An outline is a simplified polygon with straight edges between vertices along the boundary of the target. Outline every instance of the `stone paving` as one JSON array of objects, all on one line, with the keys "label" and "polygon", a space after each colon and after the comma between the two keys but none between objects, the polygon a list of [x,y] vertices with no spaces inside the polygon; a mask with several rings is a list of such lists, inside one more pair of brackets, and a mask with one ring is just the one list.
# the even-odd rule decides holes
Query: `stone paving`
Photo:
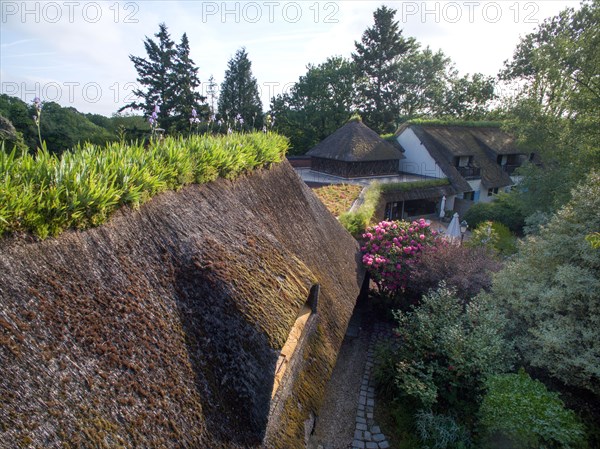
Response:
[{"label": "stone paving", "polygon": [[358,399],[358,405],[352,449],[386,449],[390,447],[386,437],[376,423],[374,419],[375,393],[372,372],[374,365],[374,353],[375,349],[379,343],[390,340],[392,334],[391,327],[379,323],[374,326],[370,339],[360,392]]}]

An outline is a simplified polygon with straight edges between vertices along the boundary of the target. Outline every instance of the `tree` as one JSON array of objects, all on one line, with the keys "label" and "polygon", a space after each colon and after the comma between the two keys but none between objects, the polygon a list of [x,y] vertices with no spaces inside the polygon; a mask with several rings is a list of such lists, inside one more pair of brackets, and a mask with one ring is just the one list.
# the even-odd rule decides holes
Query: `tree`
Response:
[{"label": "tree", "polygon": [[201,83],[198,77],[198,70],[190,56],[190,50],[189,41],[186,33],[183,33],[180,44],[176,48],[175,60],[173,69],[175,81],[175,102],[173,106],[173,112],[177,118],[176,123],[176,127],[180,132],[189,127],[189,120],[193,109],[197,110],[198,114],[206,116],[208,113],[208,108],[205,102],[206,98],[199,93],[198,89]]},{"label": "tree", "polygon": [[23,154],[28,152],[28,148],[23,139],[23,134],[16,130],[12,123],[6,118],[0,115],[0,147],[2,147],[5,152],[9,153],[16,149],[16,154]]},{"label": "tree", "polygon": [[245,128],[261,128],[263,123],[262,110],[262,105],[259,95],[257,81],[252,75],[251,66],[251,62],[248,58],[245,48],[240,48],[229,62],[220,91],[218,106],[219,115],[226,121],[231,121],[238,117],[242,119],[241,126]]},{"label": "tree", "polygon": [[579,10],[568,8],[558,15],[543,22],[537,31],[522,38],[515,51],[512,60],[505,62],[505,68],[500,74],[501,79],[516,86],[517,94],[507,100],[507,108],[510,114],[512,131],[518,136],[522,147],[541,156],[542,166],[532,164],[522,170],[524,177],[520,197],[529,215],[537,211],[554,212],[569,200],[571,190],[590,169],[600,167],[600,128],[599,124],[600,108],[600,1],[594,0],[590,2],[584,2]]},{"label": "tree", "polygon": [[356,65],[358,88],[360,96],[360,106],[366,124],[380,133],[393,131],[400,112],[397,101],[398,93],[396,79],[401,57],[415,50],[416,46],[413,38],[405,39],[399,29],[398,22],[394,20],[396,10],[381,5],[374,13],[374,25],[365,31],[360,42],[355,42],[356,52],[351,55]]},{"label": "tree", "polygon": [[408,119],[421,115],[434,115],[444,100],[449,80],[452,76],[451,69],[451,60],[440,50],[435,53],[428,46],[425,50],[412,52],[402,59],[396,77],[396,82],[399,86],[397,99],[400,115]]},{"label": "tree", "polygon": [[600,396],[600,381],[598,325],[600,321],[600,250],[592,248],[586,238],[600,228],[600,172],[593,172],[572,192],[572,199],[558,211],[546,226],[542,227],[539,235],[528,237],[517,255],[508,261],[504,269],[496,275],[491,292],[492,299],[505,307],[509,314],[511,325],[511,337],[515,339],[520,355],[527,364],[539,368],[568,385],[586,389]]},{"label": "tree", "polygon": [[119,113],[128,108],[144,111],[145,115],[149,117],[156,107],[160,127],[170,130],[182,129],[187,125],[192,108],[199,107],[199,103],[205,100],[196,90],[200,84],[198,77],[198,71],[189,55],[190,51],[188,37],[184,32],[180,45],[175,45],[168,32],[167,26],[162,22],[159,26],[159,32],[155,34],[157,41],[147,37],[144,44],[147,55],[147,60],[141,57],[130,55],[130,60],[134,63],[138,76],[137,80],[145,89],[137,89],[132,92],[140,99],[119,109]]},{"label": "tree", "polygon": [[328,58],[325,62],[316,66],[312,64],[307,65],[307,73],[299,78],[289,92],[273,98],[270,113],[276,117],[276,130],[290,138],[292,147],[291,154],[303,154],[312,147],[335,131],[345,123],[351,115],[354,104],[355,93],[354,84],[354,67],[352,62],[344,58],[338,56]]},{"label": "tree", "polygon": [[468,74],[462,77],[455,76],[450,79],[450,84],[446,92],[444,100],[436,105],[435,114],[439,116],[447,116],[469,120],[481,120],[487,115],[487,106],[491,100],[497,98],[494,92],[495,86],[495,82],[493,78],[479,73],[476,73],[471,76]]}]

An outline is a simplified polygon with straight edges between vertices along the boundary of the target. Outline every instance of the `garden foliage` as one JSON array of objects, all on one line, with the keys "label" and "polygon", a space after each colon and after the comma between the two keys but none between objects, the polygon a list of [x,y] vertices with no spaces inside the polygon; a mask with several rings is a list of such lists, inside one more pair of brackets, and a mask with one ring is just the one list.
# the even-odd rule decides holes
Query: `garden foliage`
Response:
[{"label": "garden foliage", "polygon": [[123,205],[137,206],[158,193],[170,189],[177,189],[189,183],[205,183],[220,177],[231,179],[248,170],[282,160],[288,147],[287,138],[274,134],[254,133],[220,137],[194,136],[187,139],[173,138],[152,141],[147,148],[140,144],[125,145],[120,143],[112,143],[104,147],[88,144],[58,156],[41,149],[36,156],[0,151],[0,235],[10,232],[31,232],[42,238],[58,234],[68,228],[84,228],[102,224],[114,210]]},{"label": "garden foliage", "polygon": [[449,244],[438,244],[430,250],[425,250],[413,266],[410,275],[411,281],[406,288],[406,293],[411,297],[418,300],[430,290],[436,288],[443,280],[449,288],[455,289],[457,297],[466,302],[483,290],[490,290],[492,283],[492,275],[501,268],[501,265],[490,249],[484,247],[472,248],[464,246]]},{"label": "garden foliage", "polygon": [[423,444],[422,449],[465,449],[471,446],[471,439],[468,430],[463,426],[457,423],[453,417],[446,415],[435,414],[430,411],[425,411],[421,410],[416,413],[415,420],[415,427],[420,440]]},{"label": "garden foliage", "polygon": [[465,214],[464,219],[468,222],[471,229],[478,227],[482,223],[488,221],[497,222],[501,223],[508,227],[513,233],[521,234],[525,221],[525,217],[521,209],[521,206],[517,198],[516,194],[507,194],[503,193],[498,195],[494,201],[487,203],[480,202],[473,205]]},{"label": "garden foliage", "polygon": [[546,226],[542,227],[539,235],[528,237],[515,258],[509,261],[503,270],[495,278],[491,294],[494,301],[498,302],[509,311],[511,318],[511,334],[521,355],[526,363],[545,370],[568,385],[581,387],[600,395],[600,380],[598,324],[600,320],[600,251],[589,244],[586,237],[600,228],[600,173],[594,172],[571,194],[573,199],[554,216]]},{"label": "garden foliage", "polygon": [[450,410],[461,416],[473,416],[483,395],[487,376],[504,372],[510,367],[510,347],[502,336],[506,319],[494,304],[483,298],[478,297],[465,304],[454,291],[441,284],[439,289],[424,296],[420,304],[407,312],[396,312],[398,327],[396,331],[402,341],[397,353],[396,376],[396,385],[402,396],[414,402],[419,409],[430,410],[443,413]]},{"label": "garden foliage", "polygon": [[556,448],[578,448],[583,447],[585,435],[584,428],[573,411],[567,409],[556,393],[548,391],[543,383],[532,379],[522,369],[519,373],[494,375],[487,380],[488,391],[480,407],[480,420],[486,448],[494,449],[504,447],[513,447],[523,449],[536,449],[541,447]]},{"label": "garden foliage", "polygon": [[515,253],[517,249],[516,243],[517,239],[511,232],[506,225],[499,222],[486,221],[479,224],[473,231],[470,239],[465,244],[471,247],[486,247],[504,256],[508,256]]}]

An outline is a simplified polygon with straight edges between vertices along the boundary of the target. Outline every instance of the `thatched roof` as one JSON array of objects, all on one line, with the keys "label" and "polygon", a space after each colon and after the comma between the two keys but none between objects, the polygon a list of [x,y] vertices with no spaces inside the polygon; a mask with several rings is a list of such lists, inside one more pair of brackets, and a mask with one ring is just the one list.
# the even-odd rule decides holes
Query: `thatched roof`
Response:
[{"label": "thatched roof", "polygon": [[473,165],[481,170],[481,181],[487,187],[502,187],[514,184],[509,175],[503,171],[491,153],[498,150],[498,154],[510,154],[513,149],[518,153],[513,143],[500,128],[488,127],[483,128],[479,127],[448,125],[427,125],[409,125],[424,145],[446,175],[459,191],[468,191],[472,189],[454,166],[454,157],[473,156]]},{"label": "thatched roof", "polygon": [[433,199],[440,198],[444,196],[450,196],[455,195],[458,193],[452,185],[445,185],[447,186],[425,187],[417,188],[409,190],[387,190],[382,193],[382,195],[386,200],[386,202],[397,201],[406,201],[424,199]]},{"label": "thatched roof", "polygon": [[353,120],[343,126],[307,152],[309,156],[348,162],[360,162],[390,160],[399,160],[404,158],[400,150],[389,142],[383,139],[374,131],[369,128],[360,121]]},{"label": "thatched roof", "polygon": [[[285,162],[270,169],[257,171],[235,181],[221,180],[159,195],[137,210],[121,210],[104,226],[83,232],[68,232],[55,239],[31,243],[18,236],[0,241],[0,390],[2,394],[0,448],[13,448],[16,441],[32,447],[119,447],[304,448],[304,421],[318,410],[325,385],[331,373],[362,281],[357,244]],[[275,397],[271,399],[277,357],[314,284],[321,285],[318,308],[289,375]]]}]

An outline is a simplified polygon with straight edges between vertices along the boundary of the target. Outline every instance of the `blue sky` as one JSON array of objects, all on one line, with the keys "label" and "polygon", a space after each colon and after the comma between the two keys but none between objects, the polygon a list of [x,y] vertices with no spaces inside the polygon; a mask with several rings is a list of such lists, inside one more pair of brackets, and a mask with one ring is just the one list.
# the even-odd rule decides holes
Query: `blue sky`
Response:
[{"label": "blue sky", "polygon": [[373,23],[372,12],[383,3],[398,10],[396,17],[405,36],[413,36],[424,46],[442,50],[452,58],[461,74],[479,72],[495,76],[505,60],[510,58],[520,36],[532,31],[542,21],[569,6],[578,7],[579,1],[550,0],[446,1],[231,1],[33,1],[29,2],[2,0],[0,4],[0,92],[31,101],[37,96],[88,112],[110,115],[127,102],[136,81],[136,73],[127,55],[145,56],[143,39],[157,32],[159,22],[166,22],[173,39],[178,42],[185,31],[189,36],[192,56],[203,82],[212,74],[218,83],[222,81],[227,62],[239,47],[245,46],[253,65],[253,72],[260,86],[264,109],[268,108],[271,95],[282,92],[305,73],[307,63],[319,64],[332,55],[350,56],[363,31]]}]

